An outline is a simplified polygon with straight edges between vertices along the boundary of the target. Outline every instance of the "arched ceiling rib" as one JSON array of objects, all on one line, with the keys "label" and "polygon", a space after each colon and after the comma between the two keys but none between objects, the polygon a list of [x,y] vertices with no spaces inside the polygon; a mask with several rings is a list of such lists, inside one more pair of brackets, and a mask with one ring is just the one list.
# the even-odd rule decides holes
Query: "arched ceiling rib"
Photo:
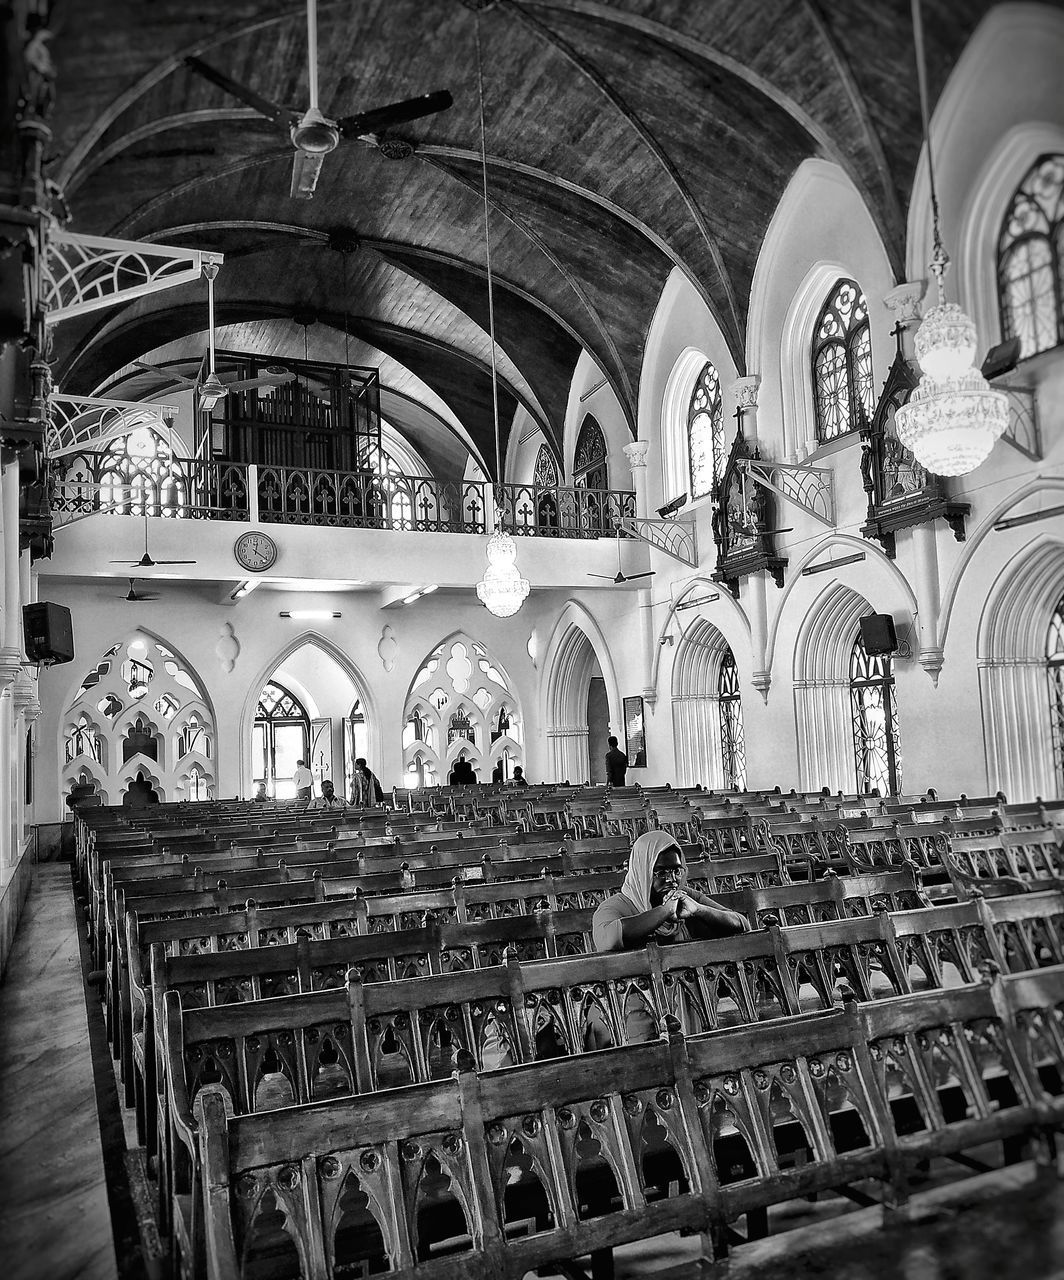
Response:
[{"label": "arched ceiling rib", "polygon": [[[581,347],[597,361],[633,423],[646,332],[664,281],[677,264],[701,291],[741,369],[749,288],[763,237],[783,189],[803,159],[816,154],[839,163],[866,199],[899,276],[903,260],[904,212],[921,143],[908,8],[901,0],[854,0],[832,7],[808,0],[501,0],[482,14],[498,339],[507,406],[523,403],[558,444],[570,379]],[[71,197],[75,229],[166,241],[165,229],[188,228],[181,242],[221,248],[229,258],[218,289],[229,320],[278,324],[298,306],[352,318],[352,336],[442,395],[489,460],[494,457],[493,424],[484,418],[483,372],[488,354],[473,13],[461,0],[319,0],[319,74],[323,109],[340,115],[445,86],[455,95],[452,109],[395,131],[420,150],[407,162],[389,162],[370,142],[347,143],[327,157],[313,202],[288,198],[292,151],[285,134],[186,68],[181,59],[192,52],[269,98],[302,108],[307,102],[305,10],[301,0],[233,0],[197,6],[174,0],[131,6],[124,0],[81,0],[52,41],[59,74],[53,127],[56,177]],[[58,328],[56,357],[78,383],[92,381],[109,359],[154,348],[191,302],[183,295],[159,295],[106,320]],[[924,0],[928,61],[935,94],[988,5],[985,0]],[[327,269],[313,266],[318,242],[336,228],[354,229],[363,240],[346,300]],[[189,342],[200,334],[188,315]]]}]

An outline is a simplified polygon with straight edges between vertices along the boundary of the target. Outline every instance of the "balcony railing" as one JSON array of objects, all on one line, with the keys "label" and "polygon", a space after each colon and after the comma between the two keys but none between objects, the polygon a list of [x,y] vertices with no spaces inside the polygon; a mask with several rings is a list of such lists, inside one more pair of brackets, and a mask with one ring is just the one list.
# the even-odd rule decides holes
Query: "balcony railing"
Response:
[{"label": "balcony railing", "polygon": [[422,532],[486,533],[490,519],[490,502],[494,495],[500,525],[513,535],[560,538],[594,538],[614,535],[621,518],[636,515],[633,492],[519,485],[490,486],[478,481],[444,481],[403,475],[251,465],[150,456],[142,458],[85,450],[64,460],[64,468],[55,485],[51,508],[58,524],[65,524],[95,513],[107,513]]},{"label": "balcony railing", "polygon": [[496,487],[497,512],[501,525],[512,535],[561,538],[595,538],[615,535],[622,519],[636,516],[635,495],[630,491],[600,490],[569,487],[547,488],[535,485],[506,484]]}]

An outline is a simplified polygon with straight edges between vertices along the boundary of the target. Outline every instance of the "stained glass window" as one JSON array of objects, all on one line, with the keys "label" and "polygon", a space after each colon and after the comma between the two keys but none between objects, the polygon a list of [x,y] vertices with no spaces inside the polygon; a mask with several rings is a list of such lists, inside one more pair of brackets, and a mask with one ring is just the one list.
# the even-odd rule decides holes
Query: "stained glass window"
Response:
[{"label": "stained glass window", "polygon": [[1064,794],[1064,597],[1062,597],[1053,613],[1047,638],[1047,670],[1049,685],[1051,729],[1056,774],[1059,794]]},{"label": "stained glass window", "polygon": [[1029,170],[1014,195],[1003,222],[998,249],[998,280],[1003,336],[1020,338],[1022,358],[1064,343],[1064,154],[1042,155]]},{"label": "stained glass window", "polygon": [[746,759],[744,730],[738,672],[733,654],[729,648],[722,658],[718,680],[718,696],[720,712],[722,753],[725,787],[746,790]]},{"label": "stained glass window", "polygon": [[544,443],[540,448],[536,462],[533,482],[537,487],[546,488],[556,488],[559,484],[559,478],[557,464],[549,447]]},{"label": "stained glass window", "polygon": [[868,655],[859,634],[850,656],[850,689],[857,790],[864,794],[876,791],[882,796],[900,792],[901,766],[894,679],[890,655]]},{"label": "stained glass window", "polygon": [[712,363],[707,362],[698,377],[689,403],[687,425],[690,495],[695,498],[711,493],[722,477],[726,460],[724,440],[723,405],[719,377]]},{"label": "stained glass window", "polygon": [[606,444],[601,428],[594,417],[589,414],[583,420],[577,440],[574,458],[574,483],[579,487],[598,490],[609,489],[606,455]]},{"label": "stained glass window", "polygon": [[825,442],[859,428],[864,420],[870,420],[874,409],[874,393],[867,302],[859,285],[854,280],[840,279],[833,287],[816,323],[812,352],[816,437],[819,442]]}]

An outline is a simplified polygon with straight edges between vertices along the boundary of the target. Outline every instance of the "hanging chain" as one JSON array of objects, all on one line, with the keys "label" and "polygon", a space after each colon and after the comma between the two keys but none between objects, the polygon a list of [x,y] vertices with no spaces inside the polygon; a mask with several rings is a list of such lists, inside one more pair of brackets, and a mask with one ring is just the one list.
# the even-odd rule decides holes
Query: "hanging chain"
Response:
[{"label": "hanging chain", "polygon": [[936,280],[939,305],[944,301],[943,281],[951,260],[942,243],[940,227],[940,215],[935,178],[930,123],[929,98],[927,80],[926,57],[922,19],[921,0],[911,0],[911,6],[918,84],[924,140],[926,146],[933,224],[933,249],[929,268]]},{"label": "hanging chain", "polygon": [[490,221],[486,148],[483,70],[481,39],[481,15],[479,11],[475,14],[475,30],[481,161],[484,216],[485,250],[488,302],[494,434],[496,469],[496,483],[501,485],[503,480],[501,462],[501,439],[499,417],[497,362],[496,351],[494,297],[490,237]]}]

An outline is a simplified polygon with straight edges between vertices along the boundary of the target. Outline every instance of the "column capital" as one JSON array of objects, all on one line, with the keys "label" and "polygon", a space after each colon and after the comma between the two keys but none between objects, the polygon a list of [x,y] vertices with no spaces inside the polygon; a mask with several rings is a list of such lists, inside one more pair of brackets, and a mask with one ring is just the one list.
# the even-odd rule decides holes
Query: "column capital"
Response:
[{"label": "column capital", "polygon": [[883,304],[894,316],[898,324],[905,325],[913,324],[920,320],[920,304],[927,284],[921,280],[902,283],[884,295]]},{"label": "column capital", "polygon": [[760,374],[753,374],[737,378],[731,386],[736,399],[737,406],[741,409],[756,408],[758,403],[758,394],[762,379]]},{"label": "column capital", "polygon": [[22,671],[23,659],[19,649],[11,647],[0,648],[0,695],[12,688]]},{"label": "column capital", "polygon": [[650,444],[649,440],[636,440],[624,446],[624,451],[628,459],[631,468],[633,472],[638,468],[646,468],[646,457]]}]

